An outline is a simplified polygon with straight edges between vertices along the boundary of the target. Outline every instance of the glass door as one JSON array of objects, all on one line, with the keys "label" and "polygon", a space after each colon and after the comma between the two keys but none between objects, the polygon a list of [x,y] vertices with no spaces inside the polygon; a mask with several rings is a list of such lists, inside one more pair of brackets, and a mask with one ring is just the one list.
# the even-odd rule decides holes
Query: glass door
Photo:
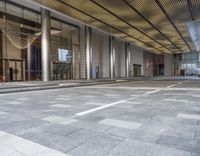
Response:
[{"label": "glass door", "polygon": [[53,80],[64,80],[71,79],[73,78],[72,65],[73,64],[65,63],[57,62],[53,62]]},{"label": "glass door", "polygon": [[135,64],[133,65],[134,77],[141,77],[141,65]]},{"label": "glass door", "polygon": [[9,70],[8,68],[9,74],[9,80],[12,81],[23,81],[24,75],[24,73],[23,60],[9,60]]}]

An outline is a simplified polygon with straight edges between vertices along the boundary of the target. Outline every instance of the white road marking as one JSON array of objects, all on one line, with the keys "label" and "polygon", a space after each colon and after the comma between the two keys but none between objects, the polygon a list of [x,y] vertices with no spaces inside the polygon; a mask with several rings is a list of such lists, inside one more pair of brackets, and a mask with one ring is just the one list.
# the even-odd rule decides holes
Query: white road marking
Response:
[{"label": "white road marking", "polygon": [[184,100],[174,99],[163,99],[163,101],[178,102],[190,102],[188,100]]},{"label": "white road marking", "polygon": [[176,116],[179,118],[192,119],[200,120],[200,115],[192,114],[181,114],[181,113]]},{"label": "white road marking", "polygon": [[183,84],[183,82],[180,82],[166,87],[167,88],[171,88],[175,86]]},{"label": "white road marking", "polygon": [[137,105],[142,104],[142,102],[130,101],[128,101],[124,103],[129,104]]},{"label": "white road marking", "polygon": [[75,114],[77,116],[81,116],[92,113],[92,112],[96,112],[96,111],[104,109],[110,107],[120,104],[127,101],[128,100],[123,100],[119,101],[112,103],[102,106],[92,109],[82,112]]},{"label": "white road marking", "polygon": [[28,156],[68,156],[68,155],[55,150],[44,146],[37,143],[32,142],[28,140],[2,131],[0,131],[0,145],[1,143],[0,150],[1,155],[8,155],[13,156],[18,155],[23,156],[21,155]]},{"label": "white road marking", "polygon": [[59,123],[60,124],[67,125],[77,121],[79,121],[72,118],[66,118],[59,116],[49,116],[47,117],[42,119],[42,120],[47,121],[54,123]]},{"label": "white road marking", "polygon": [[200,95],[192,95],[192,97],[200,97]]},{"label": "white road marking", "polygon": [[177,85],[175,84],[173,85],[168,86],[165,88],[171,88]]},{"label": "white road marking", "polygon": [[156,90],[152,91],[149,92],[143,94],[145,95],[149,95],[160,91],[162,90]]},{"label": "white road marking", "polygon": [[0,111],[0,115],[4,115],[8,114],[8,113]]},{"label": "white road marking", "polygon": [[20,105],[24,103],[22,102],[14,101],[10,101],[6,103],[8,104],[15,105]]},{"label": "white road marking", "polygon": [[134,99],[141,96],[146,95],[152,94],[161,91],[159,90],[156,90],[152,91],[142,94],[141,95],[136,97],[132,97],[122,100],[112,103],[98,107],[85,111],[75,114],[77,116],[81,116],[89,114],[100,110],[114,106],[122,103],[126,103],[128,100],[133,99]]},{"label": "white road marking", "polygon": [[176,93],[172,92],[173,93],[166,93],[162,95],[169,96],[183,96],[185,94],[181,93],[183,94],[179,93],[180,94]]},{"label": "white road marking", "polygon": [[121,120],[109,119],[104,119],[106,120],[102,120],[99,122],[98,123],[111,126],[119,127],[129,129],[137,129],[141,127],[142,125],[142,123],[133,122]]},{"label": "white road marking", "polygon": [[59,104],[53,104],[55,105],[50,105],[50,107],[65,108],[69,108],[73,106],[71,105]]}]

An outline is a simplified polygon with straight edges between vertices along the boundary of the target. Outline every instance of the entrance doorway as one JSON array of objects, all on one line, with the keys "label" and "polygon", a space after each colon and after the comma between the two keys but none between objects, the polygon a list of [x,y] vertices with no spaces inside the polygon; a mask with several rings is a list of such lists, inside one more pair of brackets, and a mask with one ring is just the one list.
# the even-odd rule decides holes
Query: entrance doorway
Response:
[{"label": "entrance doorway", "polygon": [[186,70],[182,69],[180,71],[180,76],[185,76],[185,71]]},{"label": "entrance doorway", "polygon": [[132,75],[135,77],[141,77],[141,65],[137,64],[134,64],[133,67],[134,74]]},{"label": "entrance doorway", "polygon": [[0,60],[2,67],[1,65],[1,70],[0,74],[2,78],[1,77],[2,81],[23,81],[24,79],[24,60],[12,59],[2,59]]},{"label": "entrance doorway", "polygon": [[72,66],[73,65],[69,63],[53,62],[52,65],[53,65],[52,70],[53,68],[53,80],[63,80],[72,79],[73,77]]},{"label": "entrance doorway", "polygon": [[24,73],[23,60],[9,60],[9,77],[10,81],[22,81],[24,76]]}]

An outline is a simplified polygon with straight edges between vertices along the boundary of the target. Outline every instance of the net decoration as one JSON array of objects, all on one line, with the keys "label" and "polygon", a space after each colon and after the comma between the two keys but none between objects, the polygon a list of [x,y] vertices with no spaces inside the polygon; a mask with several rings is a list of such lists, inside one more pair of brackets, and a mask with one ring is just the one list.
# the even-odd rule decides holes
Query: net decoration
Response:
[{"label": "net decoration", "polygon": [[35,33],[34,35],[30,35],[24,34],[14,31],[10,31],[2,30],[1,28],[1,30],[3,33],[13,45],[19,49],[25,49],[32,45],[33,43],[37,38],[37,37],[41,35],[41,33]]}]

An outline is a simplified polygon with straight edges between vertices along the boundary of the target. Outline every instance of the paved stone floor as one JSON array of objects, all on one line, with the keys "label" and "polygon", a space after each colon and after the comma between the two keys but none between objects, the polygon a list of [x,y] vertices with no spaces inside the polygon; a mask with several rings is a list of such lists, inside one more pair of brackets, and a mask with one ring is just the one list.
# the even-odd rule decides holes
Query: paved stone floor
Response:
[{"label": "paved stone floor", "polygon": [[200,80],[146,80],[144,81],[138,81],[126,82],[118,84],[111,84],[60,89],[56,89],[41,91],[37,91],[18,93],[0,94],[0,156],[200,156]]}]

